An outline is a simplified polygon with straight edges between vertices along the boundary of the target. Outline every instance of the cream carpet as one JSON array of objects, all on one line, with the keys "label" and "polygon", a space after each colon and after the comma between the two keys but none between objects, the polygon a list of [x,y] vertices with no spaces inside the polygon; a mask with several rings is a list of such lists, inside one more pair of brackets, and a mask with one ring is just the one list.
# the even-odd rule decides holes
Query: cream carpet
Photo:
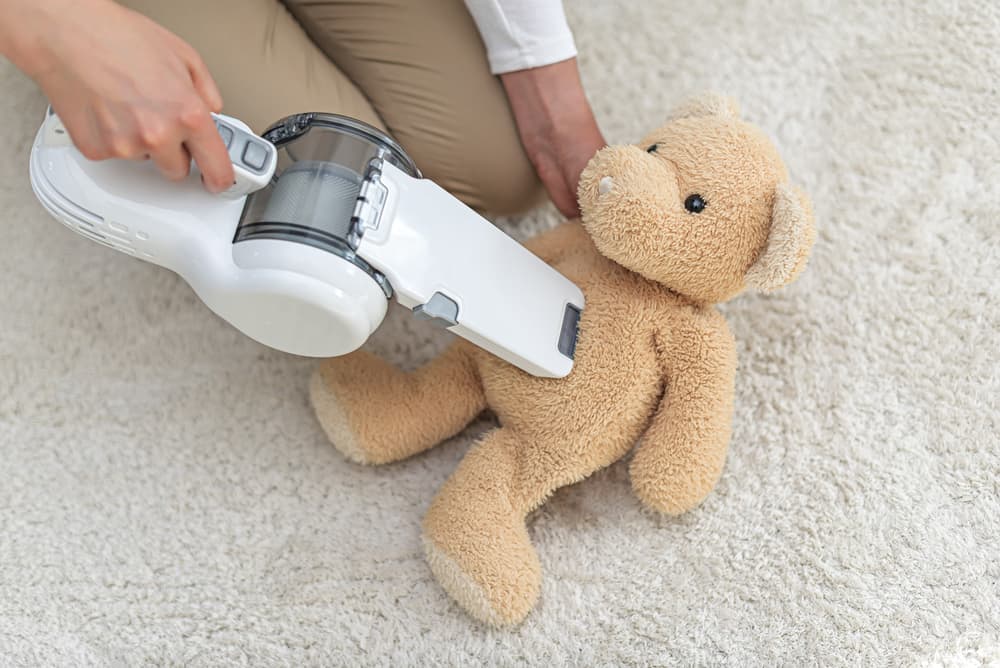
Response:
[{"label": "cream carpet", "polygon": [[[555,496],[531,526],[546,576],[540,608],[514,632],[492,632],[472,622],[439,590],[422,558],[417,526],[435,490],[458,462],[476,430],[416,460],[376,470],[350,465],[325,441],[305,398],[312,363],[262,348],[215,318],[175,276],[79,239],[46,216],[28,190],[26,153],[45,104],[32,85],[8,64],[0,65],[0,138],[8,148],[0,175],[0,665],[392,665],[767,665],[1000,664],[1000,360],[1000,87],[1000,11],[996,2],[679,2],[568,2],[588,86],[609,140],[634,141],[687,93],[711,88],[731,94],[779,143],[796,177],[813,194],[821,229],[812,265],[800,283],[774,297],[744,296],[726,307],[742,356],[731,455],[720,487],[700,509],[679,520],[650,516],[634,500],[621,464]],[[401,364],[416,365],[441,346],[444,337],[396,313],[370,345]],[[516,236],[555,222],[551,209],[506,225]]]}]

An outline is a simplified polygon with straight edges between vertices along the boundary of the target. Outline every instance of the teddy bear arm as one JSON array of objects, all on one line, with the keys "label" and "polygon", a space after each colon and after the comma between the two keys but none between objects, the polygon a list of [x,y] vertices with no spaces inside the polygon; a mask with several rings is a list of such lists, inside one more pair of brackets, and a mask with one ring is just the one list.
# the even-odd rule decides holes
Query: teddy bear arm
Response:
[{"label": "teddy bear arm", "polygon": [[634,491],[643,503],[653,509],[668,514],[679,514],[690,510],[703,500],[717,483],[723,468],[731,432],[736,361],[734,340],[722,316],[713,311],[714,316],[692,318],[656,336],[657,354],[664,372],[666,389],[630,465],[630,474]]}]

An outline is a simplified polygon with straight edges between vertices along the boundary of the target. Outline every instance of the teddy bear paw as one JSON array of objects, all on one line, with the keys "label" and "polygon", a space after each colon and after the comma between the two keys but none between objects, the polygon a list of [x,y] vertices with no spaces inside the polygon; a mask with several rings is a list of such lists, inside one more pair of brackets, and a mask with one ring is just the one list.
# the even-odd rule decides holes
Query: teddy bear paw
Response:
[{"label": "teddy bear paw", "polygon": [[666,515],[675,516],[691,511],[705,500],[717,483],[721,472],[721,464],[712,467],[687,469],[684,474],[667,478],[660,475],[658,469],[648,466],[649,462],[639,454],[633,461],[630,472],[633,491],[639,499],[647,508]]},{"label": "teddy bear paw", "polygon": [[328,438],[335,448],[351,461],[362,464],[370,464],[375,463],[361,444],[361,440],[351,421],[342,401],[338,397],[338,384],[325,363],[313,373],[310,385],[310,399],[316,416]]},{"label": "teddy bear paw", "polygon": [[540,571],[535,564],[518,564],[507,555],[496,554],[493,559],[481,559],[479,563],[473,563],[478,559],[471,554],[456,557],[440,546],[431,538],[425,534],[423,540],[427,562],[437,581],[454,600],[473,617],[484,623],[497,628],[509,628],[522,622],[536,604],[540,594]]}]

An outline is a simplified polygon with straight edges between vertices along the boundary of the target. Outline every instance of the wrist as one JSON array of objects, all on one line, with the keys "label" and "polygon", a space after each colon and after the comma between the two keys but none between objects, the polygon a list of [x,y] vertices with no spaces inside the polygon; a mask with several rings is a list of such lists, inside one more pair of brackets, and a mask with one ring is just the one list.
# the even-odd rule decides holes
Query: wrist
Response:
[{"label": "wrist", "polygon": [[592,113],[583,88],[575,57],[566,60],[540,67],[509,72],[499,75],[519,124],[523,121],[552,121],[569,116],[586,117],[592,118]]},{"label": "wrist", "polygon": [[557,207],[567,216],[579,215],[575,195],[580,174],[589,160],[605,143],[583,88],[575,58],[546,66],[507,73],[501,76],[524,149]]},{"label": "wrist", "polygon": [[524,147],[534,163],[539,153],[551,153],[556,155],[561,169],[571,176],[577,176],[585,163],[605,142],[584,91],[576,60],[574,58],[547,66],[508,73],[501,76]]},{"label": "wrist", "polygon": [[48,14],[48,3],[44,2],[32,3],[28,0],[0,0],[0,52],[16,66],[31,77],[35,77],[47,55],[43,47],[44,43],[39,27],[43,24]]}]

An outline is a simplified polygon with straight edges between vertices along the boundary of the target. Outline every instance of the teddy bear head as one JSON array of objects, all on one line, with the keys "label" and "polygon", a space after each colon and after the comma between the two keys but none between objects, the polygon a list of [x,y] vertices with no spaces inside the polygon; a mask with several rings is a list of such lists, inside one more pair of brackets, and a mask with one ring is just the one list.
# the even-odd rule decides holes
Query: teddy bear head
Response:
[{"label": "teddy bear head", "polygon": [[596,154],[583,172],[578,192],[583,224],[600,252],[610,259],[698,303],[720,303],[749,287],[768,292],[791,282],[804,268],[815,237],[812,208],[804,192],[789,183],[787,171],[775,148],[759,129],[741,120],[733,101],[709,94],[692,100],[674,111],[667,122],[636,145],[606,147]]}]

